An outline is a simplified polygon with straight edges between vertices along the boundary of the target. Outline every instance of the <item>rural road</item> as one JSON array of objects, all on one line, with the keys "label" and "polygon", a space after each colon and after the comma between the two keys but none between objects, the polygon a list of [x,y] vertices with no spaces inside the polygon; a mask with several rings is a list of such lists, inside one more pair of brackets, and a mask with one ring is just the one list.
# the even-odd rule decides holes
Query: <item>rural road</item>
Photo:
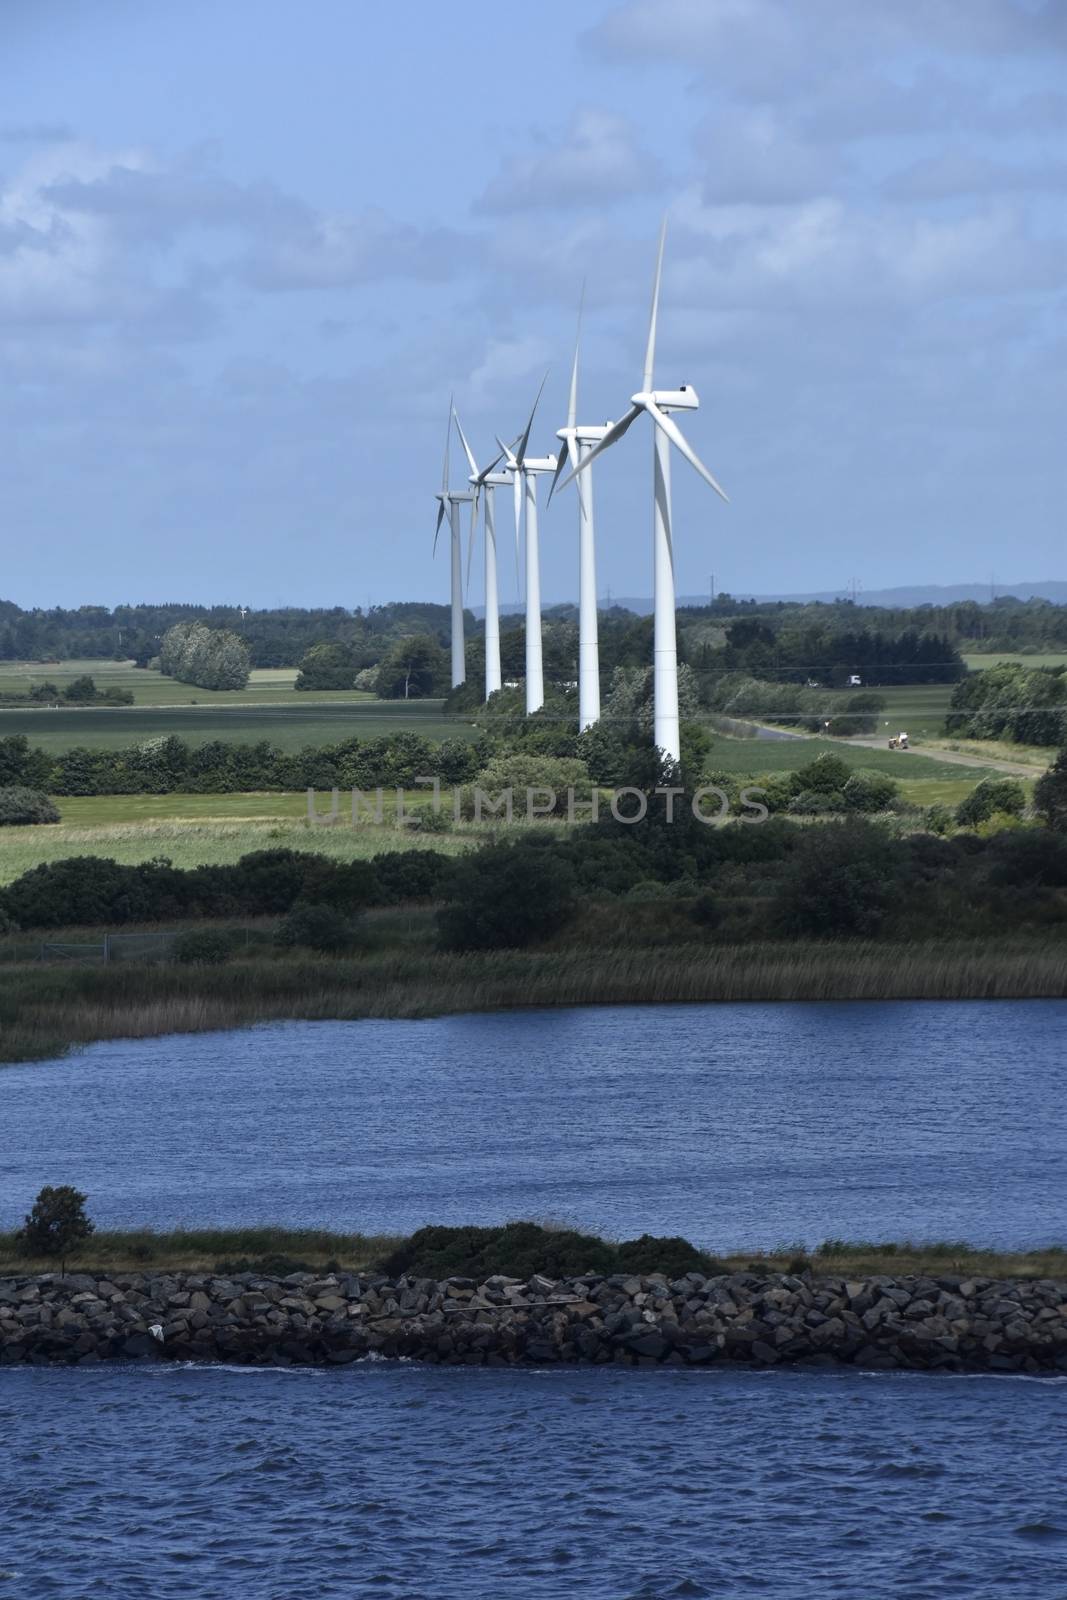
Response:
[{"label": "rural road", "polygon": [[[900,752],[902,762],[906,762],[908,756],[914,754],[965,767],[993,769],[1008,775],[1033,778],[1039,776],[1043,769],[1032,764],[1017,763],[995,756],[979,756],[920,745],[913,745],[909,751]],[[883,736],[853,736],[835,741],[844,745],[883,750],[888,749],[888,739]],[[758,737],[773,739],[813,739],[821,736],[803,732],[789,731],[758,725]]]}]

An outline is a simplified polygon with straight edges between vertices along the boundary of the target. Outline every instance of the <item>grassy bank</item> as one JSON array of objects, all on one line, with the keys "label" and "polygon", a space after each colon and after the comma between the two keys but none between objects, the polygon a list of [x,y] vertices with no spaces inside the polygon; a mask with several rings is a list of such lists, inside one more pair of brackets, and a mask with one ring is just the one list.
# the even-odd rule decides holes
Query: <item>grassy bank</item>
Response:
[{"label": "grassy bank", "polygon": [[449,955],[430,948],[380,948],[355,958],[255,956],[218,967],[118,963],[97,967],[17,965],[0,971],[0,1058],[9,1062],[58,1056],[72,1046],[117,1037],[139,1037],[241,1027],[274,1020],[349,1020],[367,1018],[417,1018],[443,1014],[537,1007],[743,1001],[790,1001],[1067,998],[1067,950],[1030,937],[981,942],[773,943],[710,947],[696,943],[661,948],[570,948]]},{"label": "grassy bank", "polygon": [[[321,1230],[266,1227],[250,1229],[97,1232],[67,1261],[67,1271],[115,1272],[168,1271],[272,1271],[344,1269],[358,1272],[403,1252],[409,1241],[394,1236],[338,1233]],[[829,1241],[809,1252],[788,1245],[771,1252],[732,1252],[715,1258],[715,1265],[723,1271],[790,1272],[810,1271],[816,1276],[856,1277],[871,1274],[940,1276],[951,1273],[990,1278],[1067,1278],[1067,1249],[1060,1247],[1028,1252],[993,1252],[954,1241],[925,1243],[902,1242],[880,1243]],[[57,1271],[55,1258],[23,1256],[17,1251],[14,1232],[0,1233],[0,1276]],[[521,1277],[538,1268],[537,1261],[526,1254],[513,1264]],[[460,1262],[456,1270],[478,1266],[474,1259]],[[544,1230],[548,1249],[552,1248],[554,1230]]]}]

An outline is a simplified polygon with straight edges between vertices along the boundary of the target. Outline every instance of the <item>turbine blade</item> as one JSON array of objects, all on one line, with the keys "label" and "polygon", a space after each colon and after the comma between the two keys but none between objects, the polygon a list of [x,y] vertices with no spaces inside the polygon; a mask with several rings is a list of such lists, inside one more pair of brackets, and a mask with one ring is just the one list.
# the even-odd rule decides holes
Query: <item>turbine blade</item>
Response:
[{"label": "turbine blade", "polygon": [[476,489],[484,484],[487,478],[495,469],[507,452],[502,449],[495,458],[491,461],[487,467],[477,474]]},{"label": "turbine blade", "polygon": [[446,508],[446,503],[443,497],[439,504],[434,536],[432,555],[435,555],[437,546],[440,529],[445,516]]},{"label": "turbine blade", "polygon": [[566,487],[580,472],[586,470],[597,457],[621,438],[644,408],[633,404],[624,417],[614,424],[592,450],[581,459],[565,479],[561,481],[560,488]]},{"label": "turbine blade", "polygon": [[583,279],[580,297],[574,355],[569,396],[567,423],[568,428],[574,429],[576,425],[578,369],[582,314],[584,306],[585,284]]},{"label": "turbine blade", "polygon": [[476,475],[478,471],[475,459],[463,430],[456,410],[453,405],[452,413],[462,446],[468,460],[471,476]]},{"label": "turbine blade", "polygon": [[729,503],[729,497],[713,476],[698,458],[671,417],[653,404],[649,404],[648,410],[655,423],[704,479],[720,496],[725,502]]},{"label": "turbine blade", "polygon": [[471,503],[471,514],[468,544],[468,554],[465,587],[465,594],[469,591],[471,572],[477,527],[478,507],[478,495],[475,491]]},{"label": "turbine blade", "polygon": [[661,229],[654,282],[644,369],[642,387],[646,393],[652,389],[661,279],[667,220],[664,215]]},{"label": "turbine blade", "polygon": [[521,441],[517,453],[517,459],[520,466],[524,460],[535,413],[548,376],[547,371],[539,388],[524,432],[521,437]]},{"label": "turbine blade", "polygon": [[[563,438],[555,470],[546,503],[546,508],[551,502],[554,491],[562,473],[569,454],[569,438]],[[576,458],[578,453],[576,448]]]},{"label": "turbine blade", "polygon": [[449,485],[449,461],[451,437],[452,419],[454,408],[452,395],[450,394],[448,423],[442,477],[442,492],[447,492]]}]

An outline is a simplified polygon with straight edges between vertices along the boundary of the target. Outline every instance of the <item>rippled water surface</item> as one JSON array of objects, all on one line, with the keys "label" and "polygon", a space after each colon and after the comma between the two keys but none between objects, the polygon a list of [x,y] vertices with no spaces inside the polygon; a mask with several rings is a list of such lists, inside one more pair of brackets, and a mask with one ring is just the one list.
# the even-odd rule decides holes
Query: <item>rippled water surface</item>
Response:
[{"label": "rippled water surface", "polygon": [[4,1133],[0,1146],[0,1226],[15,1226],[42,1183],[73,1182],[85,1190],[100,1226],[282,1224],[403,1232],[427,1222],[494,1222],[517,1216],[562,1219],[618,1236],[680,1232],[713,1249],[818,1242],[825,1238],[958,1238],[1010,1248],[1062,1240],[1067,1179],[1067,1101],[1062,1090],[1066,1002],[896,1004],[755,1005],[588,1009],[454,1017],[421,1022],[282,1024],[249,1031],[101,1044],[62,1062],[0,1070]]},{"label": "rippled water surface", "polygon": [[881,1600],[881,1596],[1062,1599],[1067,1535],[1062,1479],[1067,1382],[1043,1380],[785,1372],[491,1371],[378,1363],[331,1373],[152,1368],[5,1371],[0,1378],[0,1594],[119,1600],[290,1600],[299,1595],[419,1600],[480,1600],[510,1595],[549,1600],[659,1600],[677,1596],[775,1596],[782,1600]]}]

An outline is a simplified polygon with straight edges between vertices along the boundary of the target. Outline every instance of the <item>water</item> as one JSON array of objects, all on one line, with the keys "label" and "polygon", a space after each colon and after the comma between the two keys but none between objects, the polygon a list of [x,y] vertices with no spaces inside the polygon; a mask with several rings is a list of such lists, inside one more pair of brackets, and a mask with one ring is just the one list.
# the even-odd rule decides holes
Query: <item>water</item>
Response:
[{"label": "water", "polygon": [[825,1238],[958,1238],[1008,1249],[1062,1241],[1067,1172],[1067,1115],[1061,1081],[1067,1002],[624,1007],[455,1017],[421,1022],[280,1024],[249,1031],[101,1044],[65,1061],[0,1070],[5,1135],[0,1142],[0,1227],[14,1227],[43,1183],[73,1182],[86,1191],[98,1227],[277,1224],[404,1232],[427,1222],[497,1222],[519,1216],[562,1220],[618,1237],[678,1232],[713,1250],[817,1243]]},{"label": "water", "polygon": [[379,1363],[332,1373],[150,1368],[7,1371],[0,1380],[1,1571],[0,1593],[78,1600],[91,1593],[117,1600],[286,1600],[312,1593],[324,1600],[472,1600],[509,1594],[547,1600],[660,1600],[684,1596],[747,1597],[770,1593],[782,1600],[869,1600],[876,1597],[1060,1600],[1067,1525],[1061,1486],[1067,1381],[810,1372],[580,1370],[505,1372]]},{"label": "water", "polygon": [[[334,1372],[159,1365],[0,1372],[0,1594],[124,1600],[285,1600],[310,1592],[324,1600],[470,1600],[514,1594],[541,1600],[634,1600],[774,1594],[777,1600],[1060,1599],[1067,1537],[1062,1491],[1067,1380],[788,1370],[475,1370],[372,1361]],[[551,1215],[618,1235],[680,1231],[713,1248],[851,1236],[957,1236],[1008,1247],[1060,1237],[1067,1157],[1060,1073],[1065,1003],[627,1008],[453,1018],[422,1023],[303,1024],[94,1047],[78,1058],[1,1073],[0,1225],[14,1225],[43,1182],[77,1182],[100,1225],[284,1223],[404,1230],[424,1222]]]}]

